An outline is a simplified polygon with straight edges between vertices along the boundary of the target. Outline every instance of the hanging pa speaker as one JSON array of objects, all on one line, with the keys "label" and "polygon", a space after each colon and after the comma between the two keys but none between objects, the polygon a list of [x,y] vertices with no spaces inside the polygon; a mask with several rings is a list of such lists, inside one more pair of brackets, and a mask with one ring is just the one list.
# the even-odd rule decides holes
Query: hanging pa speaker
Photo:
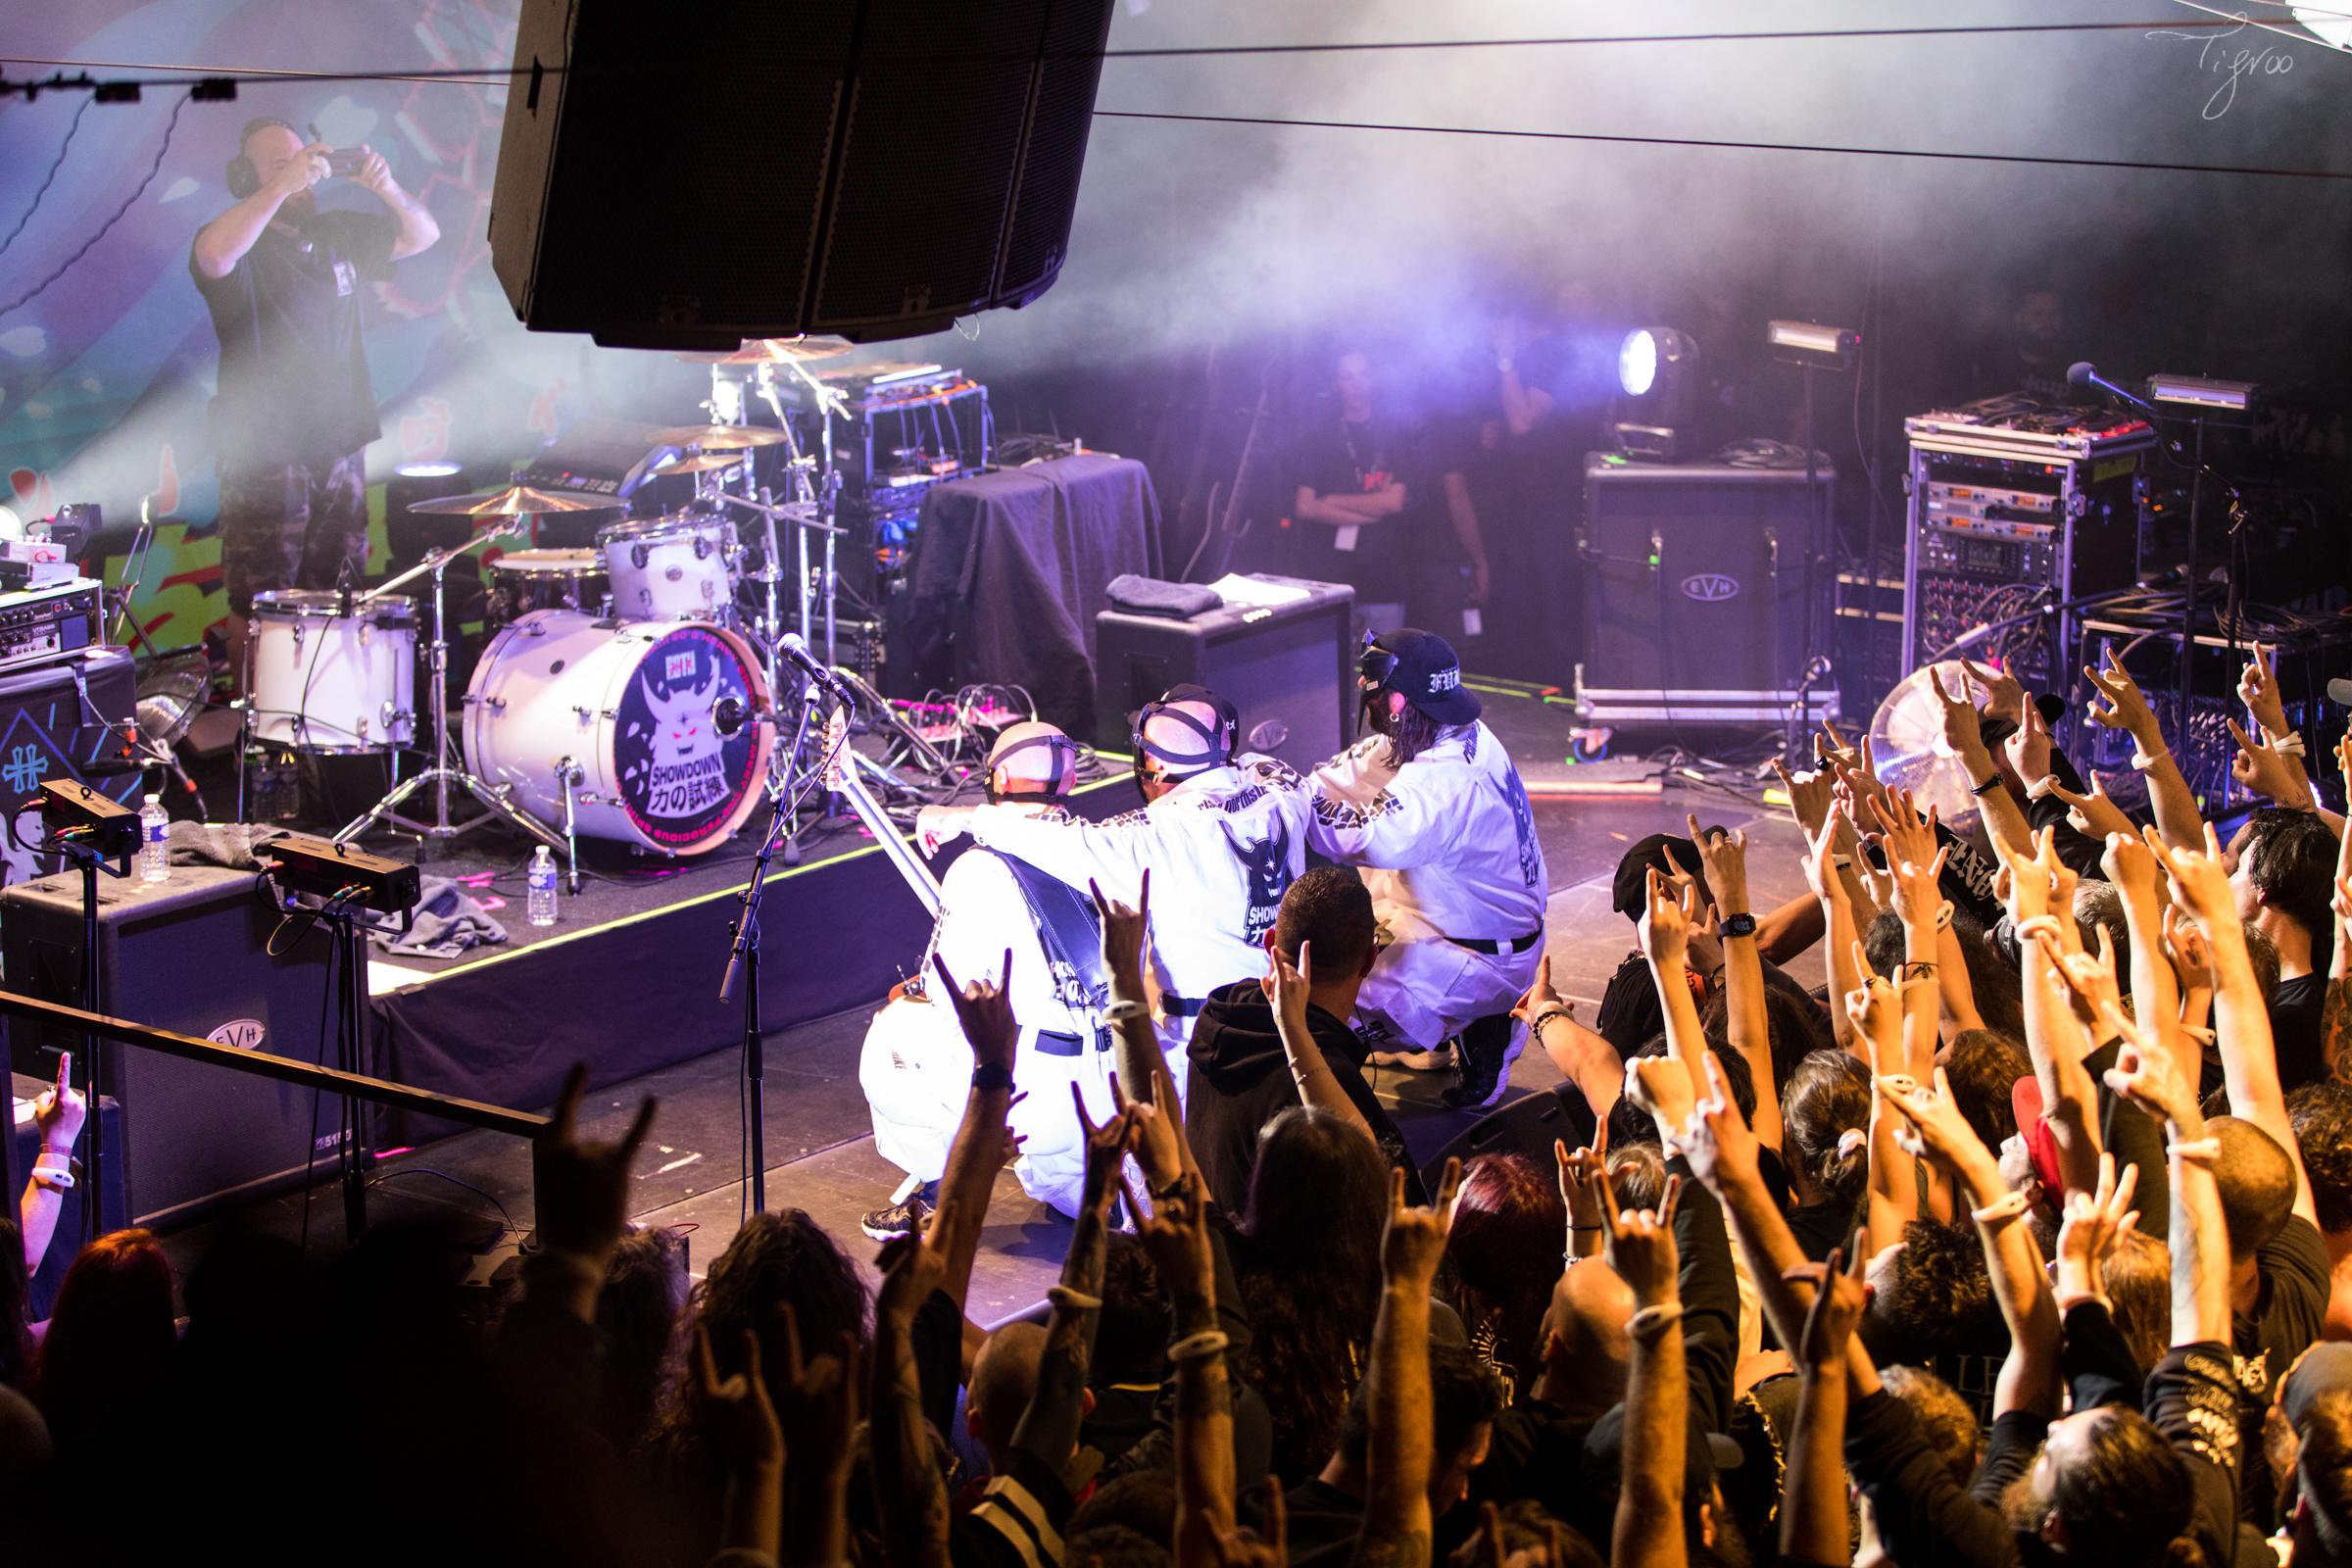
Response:
[{"label": "hanging pa speaker", "polygon": [[630,0],[522,0],[490,217],[492,265],[519,318],[533,330],[585,331],[609,346],[731,350],[744,340],[815,331],[873,341],[930,333],[981,309],[1027,304],[1052,285],[1063,263],[1113,0],[724,0],[686,11]]}]

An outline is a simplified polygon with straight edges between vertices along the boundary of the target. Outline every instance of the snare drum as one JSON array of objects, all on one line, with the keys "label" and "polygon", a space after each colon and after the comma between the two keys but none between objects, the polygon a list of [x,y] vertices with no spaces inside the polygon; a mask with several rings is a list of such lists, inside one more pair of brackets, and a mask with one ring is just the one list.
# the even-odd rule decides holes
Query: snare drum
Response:
[{"label": "snare drum", "polygon": [[414,737],[416,621],[414,601],[396,596],[356,606],[351,615],[338,613],[341,598],[335,592],[289,590],[254,595],[248,684],[254,737],[312,754],[358,753],[410,743]]},{"label": "snare drum", "polygon": [[[511,802],[559,831],[564,820],[565,761],[581,769],[572,793],[577,833],[684,857],[706,852],[724,842],[759,806],[770,761],[772,727],[763,676],[750,644],[734,632],[706,621],[612,623],[572,610],[530,612],[499,632],[486,648],[465,698],[464,750],[468,771],[494,784],[511,785]],[[731,735],[719,734],[711,710],[729,698],[751,718]]]},{"label": "snare drum", "polygon": [[724,518],[689,514],[675,514],[660,517],[627,521],[600,528],[597,537],[612,586],[613,613],[626,620],[712,619],[725,622],[733,619],[734,585],[731,527]]},{"label": "snare drum", "polygon": [[492,631],[535,610],[570,610],[602,614],[609,597],[609,581],[602,554],[593,549],[530,549],[511,552],[488,564],[488,597],[484,619]]}]

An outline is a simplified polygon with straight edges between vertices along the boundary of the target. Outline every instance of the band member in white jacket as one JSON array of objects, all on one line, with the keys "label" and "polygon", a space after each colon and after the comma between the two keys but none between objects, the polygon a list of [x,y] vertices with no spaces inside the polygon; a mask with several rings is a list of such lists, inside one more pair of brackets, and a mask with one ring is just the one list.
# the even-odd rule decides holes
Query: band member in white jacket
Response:
[{"label": "band member in white jacket", "polygon": [[1410,628],[1368,639],[1359,659],[1359,680],[1370,735],[1309,776],[1310,843],[1320,855],[1364,867],[1385,940],[1356,1003],[1357,1024],[1377,1049],[1434,1051],[1454,1037],[1455,1083],[1444,1096],[1456,1108],[1482,1108],[1498,1099],[1524,1038],[1507,1014],[1534,979],[1542,954],[1549,883],[1527,794],[1504,747],[1481,721],[1480,699],[1462,686],[1458,658],[1443,637]]},{"label": "band member in white jacket", "polygon": [[1085,893],[1092,882],[1107,898],[1139,907],[1144,875],[1151,873],[1152,947],[1170,1065],[1183,1089],[1183,1047],[1202,1001],[1217,987],[1265,973],[1264,937],[1273,927],[1284,892],[1304,866],[1306,800],[1298,773],[1274,759],[1237,753],[1239,714],[1230,703],[1203,687],[1176,686],[1133,717],[1131,732],[1136,778],[1146,806],[1102,822],[1033,815],[1002,804],[976,808],[928,808],[918,817],[917,839],[926,854],[968,831],[982,847],[1011,855]]},{"label": "band member in white jacket", "polygon": [[[1075,1216],[1083,1178],[1083,1136],[1073,1111],[1069,1085],[1076,1081],[1098,1122],[1114,1114],[1109,1087],[1113,1035],[1098,1015],[1107,1000],[1107,979],[1100,970],[1100,928],[1088,896],[996,854],[977,849],[958,857],[944,874],[931,950],[959,983],[985,979],[1008,987],[1019,1029],[1011,1127],[1023,1140],[1014,1172],[1030,1197]],[[918,1231],[927,1217],[973,1079],[974,1059],[946,997],[929,1000],[921,983],[903,984],[868,1026],[858,1076],[869,1104],[877,1151],[907,1175],[888,1205],[864,1215],[861,1228],[876,1241]],[[991,752],[987,784],[992,810],[1056,823],[1070,819],[1062,805],[1074,785],[1080,748],[1056,727],[1035,722],[1009,727]],[[922,979],[937,984],[926,957]]]}]

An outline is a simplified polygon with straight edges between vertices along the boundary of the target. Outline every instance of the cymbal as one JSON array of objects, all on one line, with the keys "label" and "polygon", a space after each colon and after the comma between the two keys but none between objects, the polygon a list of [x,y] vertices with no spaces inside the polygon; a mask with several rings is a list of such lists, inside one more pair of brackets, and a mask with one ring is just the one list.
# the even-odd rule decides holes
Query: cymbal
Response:
[{"label": "cymbal", "polygon": [[680,352],[675,358],[686,363],[742,365],[804,362],[831,358],[850,352],[855,345],[840,336],[798,335],[793,337],[747,340],[738,350],[721,353],[703,351]]},{"label": "cymbal", "polygon": [[772,427],[729,424],[693,425],[653,430],[648,438],[656,445],[693,446],[711,451],[734,451],[782,443],[786,438],[784,431]]},{"label": "cymbal", "polygon": [[583,492],[540,490],[517,485],[493,494],[445,497],[411,504],[407,510],[413,513],[473,516],[504,516],[536,515],[620,509],[624,504],[616,498]]},{"label": "cymbal", "polygon": [[724,451],[712,451],[675,459],[647,470],[650,476],[665,476],[685,473],[714,471],[733,468],[741,465],[745,458],[740,452]]}]

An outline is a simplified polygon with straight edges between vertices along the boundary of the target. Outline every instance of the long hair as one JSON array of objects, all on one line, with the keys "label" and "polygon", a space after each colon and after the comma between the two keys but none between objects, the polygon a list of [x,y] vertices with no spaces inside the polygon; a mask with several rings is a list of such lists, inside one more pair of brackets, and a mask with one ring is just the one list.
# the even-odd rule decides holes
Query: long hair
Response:
[{"label": "long hair", "polygon": [[1867,1183],[1867,1149],[1846,1136],[1857,1129],[1867,1135],[1872,1107],[1867,1074],[1849,1052],[1832,1049],[1814,1052],[1798,1062],[1781,1099],[1788,1164],[1801,1170],[1826,1202],[1850,1212],[1858,1206]]},{"label": "long hair", "polygon": [[1362,1372],[1382,1285],[1380,1246],[1387,1215],[1388,1167],[1372,1141],[1329,1110],[1294,1106],[1278,1114],[1262,1133],[1243,1222],[1243,1247],[1237,1262],[1243,1299],[1253,1329],[1247,1375],[1272,1412],[1274,1468],[1290,1486],[1316,1472],[1334,1451],[1348,1399]]},{"label": "long hair", "polygon": [[176,1343],[171,1265],[152,1232],[136,1227],[103,1236],[76,1254],[61,1285],[35,1368],[34,1396],[60,1447],[97,1434],[166,1390]]},{"label": "long hair", "polygon": [[1542,1325],[1553,1283],[1552,1270],[1529,1263],[1547,1257],[1565,1233],[1566,1214],[1556,1180],[1524,1154],[1484,1154],[1470,1161],[1464,1171],[1446,1252],[1458,1285],[1455,1303],[1476,1341],[1492,1335],[1492,1358],[1512,1375],[1513,1392],[1532,1383],[1541,1347]]},{"label": "long hair", "polygon": [[1377,690],[1364,697],[1364,710],[1368,723],[1385,741],[1383,761],[1389,766],[1400,767],[1437,743],[1446,727],[1409,702],[1403,705],[1400,711],[1390,713],[1386,690]]}]

